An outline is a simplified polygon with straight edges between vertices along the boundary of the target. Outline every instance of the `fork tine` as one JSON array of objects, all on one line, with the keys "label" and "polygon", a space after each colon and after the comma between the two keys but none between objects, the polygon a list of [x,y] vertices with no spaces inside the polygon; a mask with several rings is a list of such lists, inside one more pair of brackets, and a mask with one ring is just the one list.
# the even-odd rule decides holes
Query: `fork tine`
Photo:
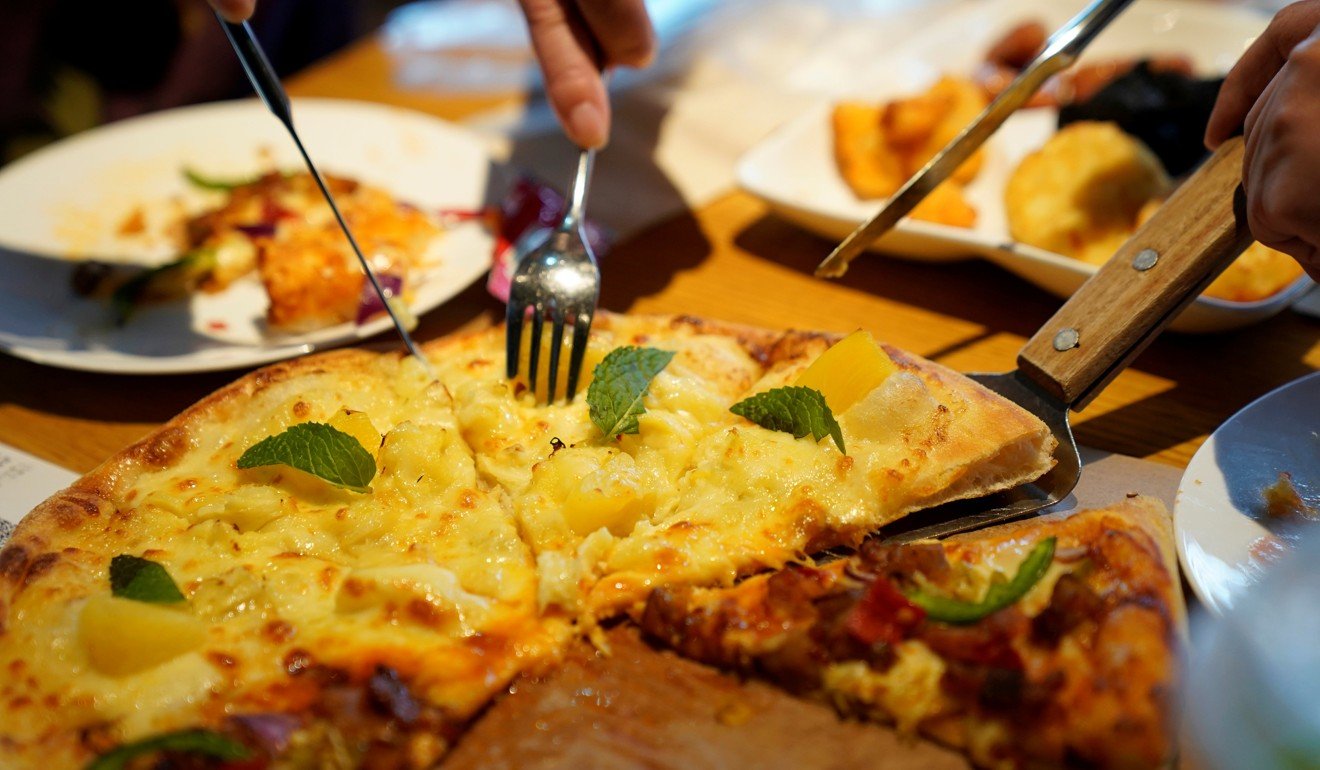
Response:
[{"label": "fork tine", "polygon": [[552,328],[550,346],[550,357],[548,373],[548,386],[546,404],[553,404],[555,400],[559,370],[560,357],[564,333],[565,318],[562,310],[557,303],[551,305],[551,318]]},{"label": "fork tine", "polygon": [[579,311],[574,322],[572,343],[567,384],[567,399],[571,402],[575,396],[588,342],[590,329],[593,318],[592,309]]},{"label": "fork tine", "polygon": [[538,369],[544,318],[544,301],[539,296],[533,307],[531,323],[531,347],[529,357],[529,364],[528,375],[530,392],[535,394],[538,376]]},{"label": "fork tine", "polygon": [[512,380],[517,376],[520,362],[522,330],[526,315],[526,307],[519,298],[511,294],[506,310],[506,371],[507,379]]}]

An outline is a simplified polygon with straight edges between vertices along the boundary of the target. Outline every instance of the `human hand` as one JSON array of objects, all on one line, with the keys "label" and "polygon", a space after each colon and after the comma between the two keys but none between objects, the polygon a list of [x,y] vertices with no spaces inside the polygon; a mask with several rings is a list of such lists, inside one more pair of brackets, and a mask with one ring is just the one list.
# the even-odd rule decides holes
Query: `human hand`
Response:
[{"label": "human hand", "polygon": [[519,0],[527,21],[534,51],[543,72],[549,101],[570,139],[582,147],[599,147],[606,143],[610,127],[609,104],[600,74],[602,68],[613,65],[644,66],[654,57],[656,48],[655,35],[643,0]]},{"label": "human hand", "polygon": [[1320,0],[1304,0],[1285,7],[1235,65],[1224,82],[1207,127],[1205,141],[1212,149],[1242,129],[1244,140],[1243,187],[1246,193],[1248,224],[1256,241],[1294,256],[1313,279],[1320,281],[1320,198],[1314,194],[1316,180],[1320,177],[1320,112]]},{"label": "human hand", "polygon": [[247,20],[253,13],[256,0],[208,0],[212,7],[227,20],[235,23]]}]

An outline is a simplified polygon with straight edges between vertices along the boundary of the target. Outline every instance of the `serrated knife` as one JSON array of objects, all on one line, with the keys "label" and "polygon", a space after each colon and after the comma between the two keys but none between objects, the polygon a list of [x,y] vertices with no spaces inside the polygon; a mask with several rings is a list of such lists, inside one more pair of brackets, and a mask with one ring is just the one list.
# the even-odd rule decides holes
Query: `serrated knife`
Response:
[{"label": "serrated knife", "polygon": [[816,269],[815,274],[822,277],[841,277],[846,271],[848,264],[878,238],[891,229],[961,165],[1017,110],[1023,106],[1049,78],[1071,66],[1086,46],[1123,10],[1130,4],[1131,0],[1096,0],[1048,39],[1042,51],[986,109],[949,144],[901,187],[879,212],[849,235]]}]

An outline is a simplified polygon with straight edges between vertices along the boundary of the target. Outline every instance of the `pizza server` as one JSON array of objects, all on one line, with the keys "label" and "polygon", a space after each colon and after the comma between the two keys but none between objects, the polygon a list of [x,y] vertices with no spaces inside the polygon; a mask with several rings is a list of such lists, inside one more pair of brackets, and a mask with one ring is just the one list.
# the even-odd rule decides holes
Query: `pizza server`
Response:
[{"label": "pizza server", "polygon": [[[987,497],[944,506],[905,518],[899,531],[885,533],[890,540],[908,540],[952,534],[1023,516],[1065,500],[1080,478],[1081,462],[1069,422],[1069,411],[1082,409],[1158,335],[1191,301],[1251,243],[1240,184],[1244,145],[1240,137],[1224,143],[1027,343],[1019,353],[1016,371],[1000,374],[971,374],[971,378],[1031,411],[1047,423],[1058,442],[1055,468],[1033,484]],[[858,228],[817,268],[817,276],[843,276],[848,263],[916,206],[932,190],[944,180],[1050,77],[1073,63],[1080,52],[1131,0],[1097,0],[1050,38],[1042,52],[982,114],[899,190],[873,218]]]}]

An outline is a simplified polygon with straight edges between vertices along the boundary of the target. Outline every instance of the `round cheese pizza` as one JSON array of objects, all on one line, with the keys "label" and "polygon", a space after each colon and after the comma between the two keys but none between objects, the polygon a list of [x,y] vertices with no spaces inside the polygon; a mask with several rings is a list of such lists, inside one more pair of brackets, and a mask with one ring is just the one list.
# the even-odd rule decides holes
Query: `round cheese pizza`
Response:
[{"label": "round cheese pizza", "polygon": [[424,350],[435,372],[406,356],[343,349],[258,370],[205,399],[34,510],[0,553],[0,760],[6,769],[152,767],[160,756],[189,767],[424,768],[437,763],[470,719],[516,676],[551,668],[567,643],[606,619],[641,610],[654,590],[672,586],[719,587],[833,547],[850,545],[909,512],[1018,485],[1049,470],[1055,441],[1040,420],[944,367],[863,338],[749,329],[687,318],[601,315],[593,329],[584,374],[588,392],[567,403],[541,404],[526,380],[506,380],[503,328],[432,341]]}]

